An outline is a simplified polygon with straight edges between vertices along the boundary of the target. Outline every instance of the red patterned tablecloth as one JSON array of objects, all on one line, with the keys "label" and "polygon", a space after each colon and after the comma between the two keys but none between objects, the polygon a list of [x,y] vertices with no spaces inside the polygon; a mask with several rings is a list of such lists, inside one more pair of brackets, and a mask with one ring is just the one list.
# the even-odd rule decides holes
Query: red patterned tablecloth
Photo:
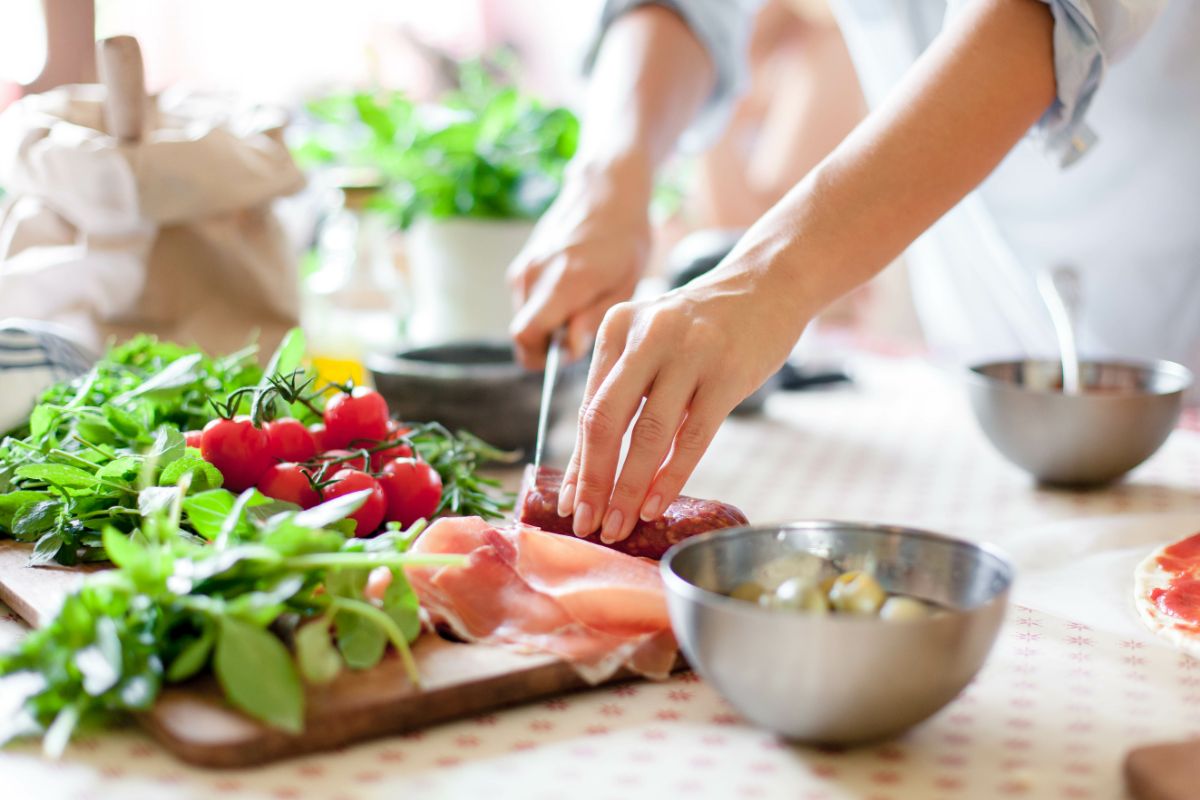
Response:
[{"label": "red patterned tablecloth", "polygon": [[[1200,663],[1179,655],[1135,628],[1097,624],[1092,601],[1124,592],[1124,566],[1110,582],[1092,581],[1074,608],[1055,599],[1053,615],[1021,605],[1012,610],[989,664],[968,690],[935,718],[893,743],[843,752],[794,747],[746,724],[711,688],[688,673],[661,684],[635,683],[583,693],[255,770],[211,773],[182,766],[135,728],[94,734],[72,745],[62,763],[47,763],[30,744],[0,752],[0,797],[87,800],[162,798],[257,798],[343,800],[404,797],[575,798],[679,797],[898,800],[958,800],[962,798],[1122,798],[1119,770],[1123,752],[1141,742],[1200,734]],[[763,417],[730,420],[688,489],[740,504],[755,521],[801,517],[839,517],[919,525],[968,538],[1018,543],[1025,559],[1037,559],[1040,528],[1050,537],[1088,536],[1088,520],[1188,519],[1195,512],[1200,527],[1200,434],[1183,429],[1126,482],[1100,492],[1043,491],[993,453],[976,430],[953,379],[917,362],[873,361],[862,366],[854,389],[776,396]],[[10,615],[0,620],[0,645],[24,633]]]}]

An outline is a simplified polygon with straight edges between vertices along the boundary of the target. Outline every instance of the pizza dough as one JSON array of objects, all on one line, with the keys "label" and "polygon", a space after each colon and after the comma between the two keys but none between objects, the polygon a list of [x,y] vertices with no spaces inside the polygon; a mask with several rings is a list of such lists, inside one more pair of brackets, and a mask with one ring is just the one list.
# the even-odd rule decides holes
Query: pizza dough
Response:
[{"label": "pizza dough", "polygon": [[1151,631],[1191,657],[1200,659],[1200,532],[1181,541],[1161,547],[1141,562],[1135,572],[1134,601],[1139,618]]}]

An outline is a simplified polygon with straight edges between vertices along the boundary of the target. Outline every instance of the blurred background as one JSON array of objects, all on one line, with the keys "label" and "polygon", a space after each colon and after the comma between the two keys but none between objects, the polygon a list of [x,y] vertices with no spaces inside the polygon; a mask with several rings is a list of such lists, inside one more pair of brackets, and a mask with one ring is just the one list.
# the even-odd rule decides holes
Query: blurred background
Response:
[{"label": "blurred background", "polygon": [[[573,152],[584,85],[582,66],[599,12],[599,0],[440,0],[436,3],[342,0],[335,4],[313,0],[6,0],[0,14],[0,110],[24,95],[97,80],[92,39],[120,34],[137,36],[144,56],[146,90],[153,95],[214,94],[235,109],[254,103],[282,107],[290,120],[285,140],[308,180],[303,191],[272,201],[294,250],[304,325],[328,359],[327,370],[353,373],[364,348],[487,335],[505,323],[481,309],[495,304],[496,279],[556,190],[563,165]],[[706,152],[681,154],[664,173],[653,209],[657,237],[652,272],[663,286],[715,238],[735,238],[840,140],[864,112],[853,70],[833,18],[820,0],[771,0],[762,9],[751,47],[752,82],[725,135]],[[902,265],[898,265],[830,311],[817,326],[823,348],[836,350],[841,342],[896,352],[920,349]]]}]

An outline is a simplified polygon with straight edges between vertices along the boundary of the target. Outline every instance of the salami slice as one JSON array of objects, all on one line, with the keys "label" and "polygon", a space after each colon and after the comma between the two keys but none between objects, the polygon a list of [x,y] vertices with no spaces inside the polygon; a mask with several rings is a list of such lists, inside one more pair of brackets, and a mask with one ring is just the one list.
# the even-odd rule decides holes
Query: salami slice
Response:
[{"label": "salami slice", "polygon": [[[631,555],[659,559],[673,545],[691,536],[714,530],[749,524],[742,510],[725,503],[681,496],[674,501],[658,519],[648,522],[639,520],[629,537],[623,541],[606,546]],[[542,467],[536,472],[531,464],[526,469],[518,504],[520,522],[554,533],[573,536],[573,516],[560,517],[556,511],[563,474],[561,470]],[[585,538],[597,544],[602,544],[598,532]]]}]

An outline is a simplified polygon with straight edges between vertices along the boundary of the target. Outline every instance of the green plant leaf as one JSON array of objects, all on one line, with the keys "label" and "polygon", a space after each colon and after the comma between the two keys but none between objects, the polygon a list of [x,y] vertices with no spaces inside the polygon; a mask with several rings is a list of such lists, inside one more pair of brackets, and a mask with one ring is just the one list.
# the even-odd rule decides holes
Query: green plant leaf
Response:
[{"label": "green plant leaf", "polygon": [[43,500],[51,500],[51,495],[45,492],[26,490],[20,490],[0,495],[0,529],[11,529],[14,515],[24,506],[31,505]]},{"label": "green plant leaf", "polygon": [[110,561],[119,567],[129,569],[146,562],[147,556],[145,547],[134,540],[132,536],[121,532],[112,527],[107,527],[102,534],[102,540],[105,551]]},{"label": "green plant leaf", "polygon": [[361,615],[342,611],[335,616],[335,627],[337,635],[337,645],[347,665],[354,669],[368,669],[378,664],[384,653],[388,642],[386,633],[376,624]]},{"label": "green plant leaf", "polygon": [[25,465],[18,467],[15,472],[18,477],[30,480],[39,481],[63,487],[90,488],[97,483],[95,476],[77,467],[67,465],[48,463]]},{"label": "green plant leaf", "polygon": [[198,352],[183,356],[173,361],[155,375],[135,388],[116,397],[111,402],[117,405],[124,405],[134,398],[152,394],[176,390],[197,382],[201,377],[197,369],[203,359],[203,354]]},{"label": "green plant leaf", "polygon": [[171,682],[181,682],[199,673],[208,663],[216,638],[212,626],[205,628],[201,635],[190,642],[182,649],[172,662],[166,673],[167,680]]},{"label": "green plant leaf", "polygon": [[421,627],[419,599],[401,570],[391,570],[392,578],[383,598],[383,609],[395,622],[407,641],[411,643],[420,635]]},{"label": "green plant leaf", "polygon": [[75,662],[83,677],[82,683],[84,691],[93,696],[99,696],[116,686],[122,675],[122,651],[115,621],[107,617],[99,617],[95,622],[95,642],[75,654]]},{"label": "green plant leaf", "polygon": [[191,475],[189,492],[198,493],[222,487],[223,477],[217,468],[203,459],[196,449],[187,449],[182,457],[166,466],[160,475],[158,482],[160,486],[176,486],[185,475]]},{"label": "green plant leaf", "polygon": [[152,462],[160,469],[166,467],[184,456],[186,449],[186,444],[183,434],[176,428],[164,425],[156,432],[154,442],[150,449],[146,454],[146,462]]},{"label": "green plant leaf", "polygon": [[30,431],[30,437],[35,440],[41,440],[50,432],[57,421],[61,412],[61,408],[57,406],[48,404],[42,404],[35,407],[30,417],[29,423]]},{"label": "green plant leaf", "polygon": [[29,566],[35,567],[50,564],[56,560],[64,544],[61,532],[53,531],[45,534],[38,539],[28,562]]},{"label": "green plant leaf", "polygon": [[169,509],[179,495],[180,489],[175,486],[152,486],[140,490],[138,494],[138,511],[145,518]]},{"label": "green plant leaf", "polygon": [[101,467],[96,473],[96,477],[101,480],[129,482],[136,478],[140,471],[143,459],[137,456],[120,456]]},{"label": "green plant leaf", "polygon": [[289,733],[298,734],[303,731],[305,699],[301,682],[287,649],[274,635],[263,629],[232,618],[221,618],[219,626],[213,661],[214,671],[225,694],[232,704],[252,716]]},{"label": "green plant leaf", "polygon": [[295,524],[309,528],[324,528],[336,522],[347,518],[361,507],[371,494],[371,490],[363,490],[331,499],[309,509],[296,513],[292,519]]},{"label": "green plant leaf", "polygon": [[310,683],[319,685],[328,683],[338,676],[343,666],[343,660],[338,650],[332,643],[328,625],[324,618],[301,626],[295,635],[295,645],[297,661],[304,679]]},{"label": "green plant leaf", "polygon": [[13,518],[12,531],[14,535],[21,537],[27,537],[47,531],[55,525],[62,507],[62,502],[54,500],[48,500],[25,504],[17,511]]}]

